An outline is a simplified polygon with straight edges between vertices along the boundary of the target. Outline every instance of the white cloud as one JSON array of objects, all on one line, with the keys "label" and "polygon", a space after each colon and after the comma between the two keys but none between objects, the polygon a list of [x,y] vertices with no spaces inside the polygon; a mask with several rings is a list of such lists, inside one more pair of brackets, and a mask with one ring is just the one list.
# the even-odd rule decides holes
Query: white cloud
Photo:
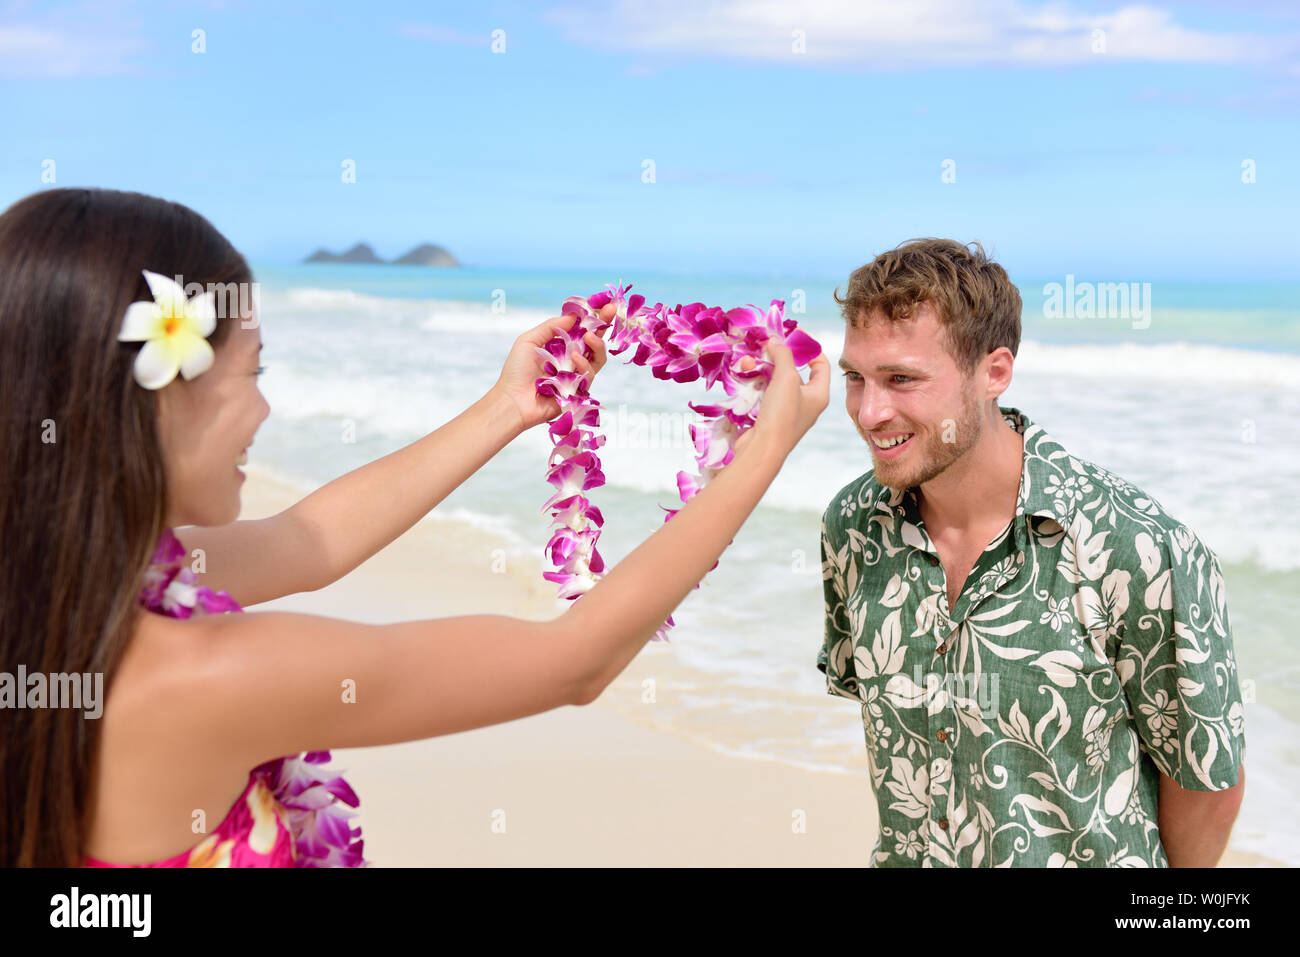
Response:
[{"label": "white cloud", "polygon": [[[1218,33],[1181,26],[1168,10],[1134,4],[1107,12],[1080,11],[1064,1],[1033,5],[1015,0],[913,0],[904,4],[887,0],[819,0],[801,3],[787,0],[661,0],[655,3],[615,0],[606,4],[560,5],[547,14],[577,42],[663,54],[714,54],[746,59],[792,62],[831,62],[879,68],[991,65],[1052,66],[1115,60],[1196,63],[1230,63],[1282,60],[1300,50],[1298,37]],[[1094,52],[1095,31],[1102,31],[1105,52]],[[800,30],[804,53],[794,52],[800,41]]]},{"label": "white cloud", "polygon": [[[19,22],[28,9],[26,4],[11,4],[0,10],[0,77],[25,78],[96,76],[137,73],[141,70],[133,59],[146,48],[138,30],[134,30],[109,8],[78,5],[25,22]],[[179,40],[187,49],[191,40],[185,35]]]}]

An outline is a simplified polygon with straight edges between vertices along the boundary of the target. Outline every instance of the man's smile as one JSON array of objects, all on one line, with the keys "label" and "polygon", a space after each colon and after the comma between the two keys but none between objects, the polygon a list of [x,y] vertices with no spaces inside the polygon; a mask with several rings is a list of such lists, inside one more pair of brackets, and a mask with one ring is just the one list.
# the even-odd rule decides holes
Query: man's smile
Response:
[{"label": "man's smile", "polygon": [[884,458],[891,458],[901,454],[904,449],[910,446],[910,440],[915,433],[907,432],[899,432],[881,435],[873,434],[869,436],[869,441],[874,452]]}]

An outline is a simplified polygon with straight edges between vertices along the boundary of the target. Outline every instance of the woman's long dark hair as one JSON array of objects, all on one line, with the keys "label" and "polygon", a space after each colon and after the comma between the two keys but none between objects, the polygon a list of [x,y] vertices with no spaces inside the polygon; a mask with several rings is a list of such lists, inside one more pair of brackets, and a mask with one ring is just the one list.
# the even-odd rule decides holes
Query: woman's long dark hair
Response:
[{"label": "woman's long dark hair", "polygon": [[[156,393],[136,384],[131,367],[142,343],[116,340],[128,304],[152,299],[142,269],[200,284],[252,282],[247,262],[207,220],[185,206],[137,193],[92,189],[55,189],[28,196],[0,215],[0,672],[102,674],[106,695],[137,620],[143,576],[163,529],[167,508],[165,476],[156,423]],[[91,775],[98,758],[99,722],[75,708],[0,709],[0,866],[75,866],[85,854]],[[229,332],[230,319],[220,319],[209,341],[216,347]]]}]

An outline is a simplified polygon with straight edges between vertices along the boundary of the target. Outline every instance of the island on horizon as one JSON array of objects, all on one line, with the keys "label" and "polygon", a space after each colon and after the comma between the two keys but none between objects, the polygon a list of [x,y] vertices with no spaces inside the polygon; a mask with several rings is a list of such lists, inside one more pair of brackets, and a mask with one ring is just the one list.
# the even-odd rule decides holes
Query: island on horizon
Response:
[{"label": "island on horizon", "polygon": [[389,264],[443,267],[457,267],[461,264],[449,251],[438,245],[426,243],[419,245],[402,256],[387,263],[375,253],[371,246],[361,241],[341,254],[337,254],[323,248],[319,249],[305,259],[304,263]]}]

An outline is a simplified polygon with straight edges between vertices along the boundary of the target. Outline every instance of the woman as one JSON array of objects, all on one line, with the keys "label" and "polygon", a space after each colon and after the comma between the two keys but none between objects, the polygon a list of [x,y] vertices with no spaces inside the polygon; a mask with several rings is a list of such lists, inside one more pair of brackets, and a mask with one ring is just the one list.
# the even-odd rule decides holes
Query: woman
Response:
[{"label": "woman", "polygon": [[[327,585],[394,540],[520,432],[559,414],[555,401],[534,392],[541,369],[535,350],[573,320],[550,320],[517,339],[492,390],[457,418],[413,444],[344,476],[274,518],[239,524],[240,461],[270,409],[258,389],[259,316],[224,317],[181,353],[149,341],[149,313],[168,276],[206,287],[252,282],[246,261],[205,219],[183,206],[134,193],[61,189],[34,194],[0,216],[0,542],[0,626],[5,670],[50,675],[103,674],[107,700],[99,720],[67,707],[7,709],[0,741],[0,863],[7,865],[297,865],[362,863],[360,836],[347,820],[357,802],[349,787],[319,768],[326,748],[384,745],[472,729],[595,699],[714,564],[759,500],[789,453],[827,405],[829,373],[822,355],[803,384],[785,344],[768,341],[773,370],[758,422],[742,439],[731,464],[597,585],[556,619],[537,622],[487,614],[375,626],[298,613],[218,613]],[[604,342],[590,334],[577,367],[593,376],[605,360]],[[200,589],[186,565],[200,548],[206,564]],[[189,525],[182,547],[169,530]],[[225,813],[215,828],[203,808]]]}]

